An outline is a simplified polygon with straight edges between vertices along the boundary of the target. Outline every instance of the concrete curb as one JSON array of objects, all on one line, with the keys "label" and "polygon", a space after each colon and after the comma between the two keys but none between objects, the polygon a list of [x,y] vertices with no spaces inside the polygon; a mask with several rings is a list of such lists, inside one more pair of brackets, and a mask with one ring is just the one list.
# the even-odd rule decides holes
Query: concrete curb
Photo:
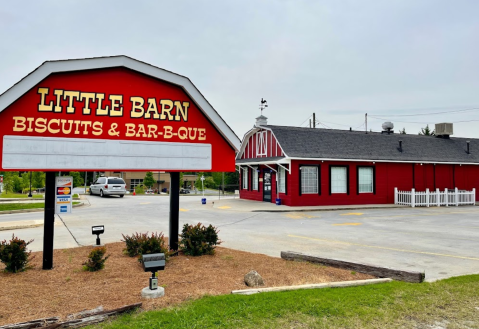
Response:
[{"label": "concrete curb", "polygon": [[381,209],[402,208],[411,208],[411,207],[400,205],[396,205],[387,207],[381,206],[376,206],[371,206],[361,207],[353,206],[349,207],[327,208],[304,209],[280,209],[276,210],[272,209],[266,210],[252,210],[249,212],[307,212],[328,211],[338,211],[353,210],[374,209]]},{"label": "concrete curb", "polygon": [[[36,208],[34,209],[28,209],[14,210],[0,211],[0,215],[9,214],[27,213],[34,212],[43,212],[44,210],[44,208]],[[72,206],[74,208],[80,207],[85,205],[84,203],[80,203]]]},{"label": "concrete curb", "polygon": [[248,295],[265,292],[276,292],[298,290],[312,289],[333,288],[351,287],[368,285],[392,282],[393,280],[389,278],[383,278],[379,279],[375,279],[359,280],[338,282],[334,282],[315,284],[311,284],[291,286],[272,287],[266,288],[259,288],[240,290],[235,290],[231,292],[233,294]]}]

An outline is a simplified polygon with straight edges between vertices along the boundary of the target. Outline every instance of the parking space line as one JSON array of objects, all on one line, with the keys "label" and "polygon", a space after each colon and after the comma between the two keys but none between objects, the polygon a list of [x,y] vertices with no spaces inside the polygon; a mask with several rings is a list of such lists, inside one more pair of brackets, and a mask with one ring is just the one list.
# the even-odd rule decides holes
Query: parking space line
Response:
[{"label": "parking space line", "polygon": [[394,248],[368,245],[355,243],[336,240],[324,239],[314,238],[302,236],[292,235],[288,235],[288,237],[298,238],[317,241],[329,242],[343,244],[358,246],[362,247],[379,249],[395,251],[400,252],[420,254],[445,257],[462,259],[473,260],[479,261],[479,258],[452,255],[437,253],[411,250]]},{"label": "parking space line", "polygon": [[222,206],[218,207],[218,209],[229,209],[232,207],[228,206]]},{"label": "parking space line", "polygon": [[342,214],[339,215],[343,216],[348,216],[352,215],[359,216],[363,215],[365,213],[346,213]]},{"label": "parking space line", "polygon": [[152,204],[150,203],[152,202],[143,202],[145,203],[140,203],[140,205]]},{"label": "parking space line", "polygon": [[179,211],[182,212],[186,212],[190,210],[188,209],[180,208]]},{"label": "parking space line", "polygon": [[362,225],[362,223],[340,223],[336,224],[332,224],[332,226],[355,226]]}]

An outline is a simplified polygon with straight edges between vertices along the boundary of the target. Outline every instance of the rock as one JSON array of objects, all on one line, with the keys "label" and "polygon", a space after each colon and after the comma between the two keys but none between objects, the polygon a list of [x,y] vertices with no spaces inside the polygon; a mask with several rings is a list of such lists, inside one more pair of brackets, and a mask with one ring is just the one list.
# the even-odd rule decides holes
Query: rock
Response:
[{"label": "rock", "polygon": [[263,279],[259,273],[254,270],[251,270],[250,272],[245,275],[244,280],[246,285],[250,287],[264,286],[264,282]]}]

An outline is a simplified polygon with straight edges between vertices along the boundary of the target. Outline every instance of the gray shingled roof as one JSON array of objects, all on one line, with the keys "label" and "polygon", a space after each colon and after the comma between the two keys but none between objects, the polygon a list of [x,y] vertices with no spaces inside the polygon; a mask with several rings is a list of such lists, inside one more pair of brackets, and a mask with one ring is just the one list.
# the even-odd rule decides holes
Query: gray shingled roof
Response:
[{"label": "gray shingled roof", "polygon": [[[410,161],[468,163],[479,163],[479,139],[451,137],[447,139],[430,136],[426,136],[403,134],[384,134],[378,133],[342,130],[304,128],[268,125],[264,127],[271,129],[288,157],[374,160]],[[466,153],[466,141],[470,141],[470,154]],[[399,140],[402,140],[402,152],[399,151]]]}]

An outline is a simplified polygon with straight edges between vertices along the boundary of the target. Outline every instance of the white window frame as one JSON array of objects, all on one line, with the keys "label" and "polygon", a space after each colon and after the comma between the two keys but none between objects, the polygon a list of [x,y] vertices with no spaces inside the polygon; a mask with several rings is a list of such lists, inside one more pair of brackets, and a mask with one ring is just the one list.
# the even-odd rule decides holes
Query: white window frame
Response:
[{"label": "white window frame", "polygon": [[245,190],[249,189],[248,188],[248,167],[244,167],[243,169],[242,167],[242,188]]},{"label": "white window frame", "polygon": [[258,177],[258,169],[256,168],[252,168],[252,190],[259,190]]},{"label": "white window frame", "polygon": [[318,183],[319,167],[317,166],[301,166],[301,194],[318,194],[319,188]]},{"label": "white window frame", "polygon": [[278,173],[278,189],[279,193],[286,193],[286,171],[283,167],[279,166]]},{"label": "white window frame", "polygon": [[[373,167],[358,167],[358,193],[373,193],[374,191],[374,171]],[[370,190],[365,190],[363,192],[361,187],[367,186],[370,185]],[[361,170],[363,173],[367,170],[369,172],[368,175],[361,175]],[[367,179],[370,180],[366,183],[362,182],[362,179]]]},{"label": "white window frame", "polygon": [[331,194],[346,194],[348,191],[348,167],[342,166],[331,166],[330,173],[330,184]]}]

